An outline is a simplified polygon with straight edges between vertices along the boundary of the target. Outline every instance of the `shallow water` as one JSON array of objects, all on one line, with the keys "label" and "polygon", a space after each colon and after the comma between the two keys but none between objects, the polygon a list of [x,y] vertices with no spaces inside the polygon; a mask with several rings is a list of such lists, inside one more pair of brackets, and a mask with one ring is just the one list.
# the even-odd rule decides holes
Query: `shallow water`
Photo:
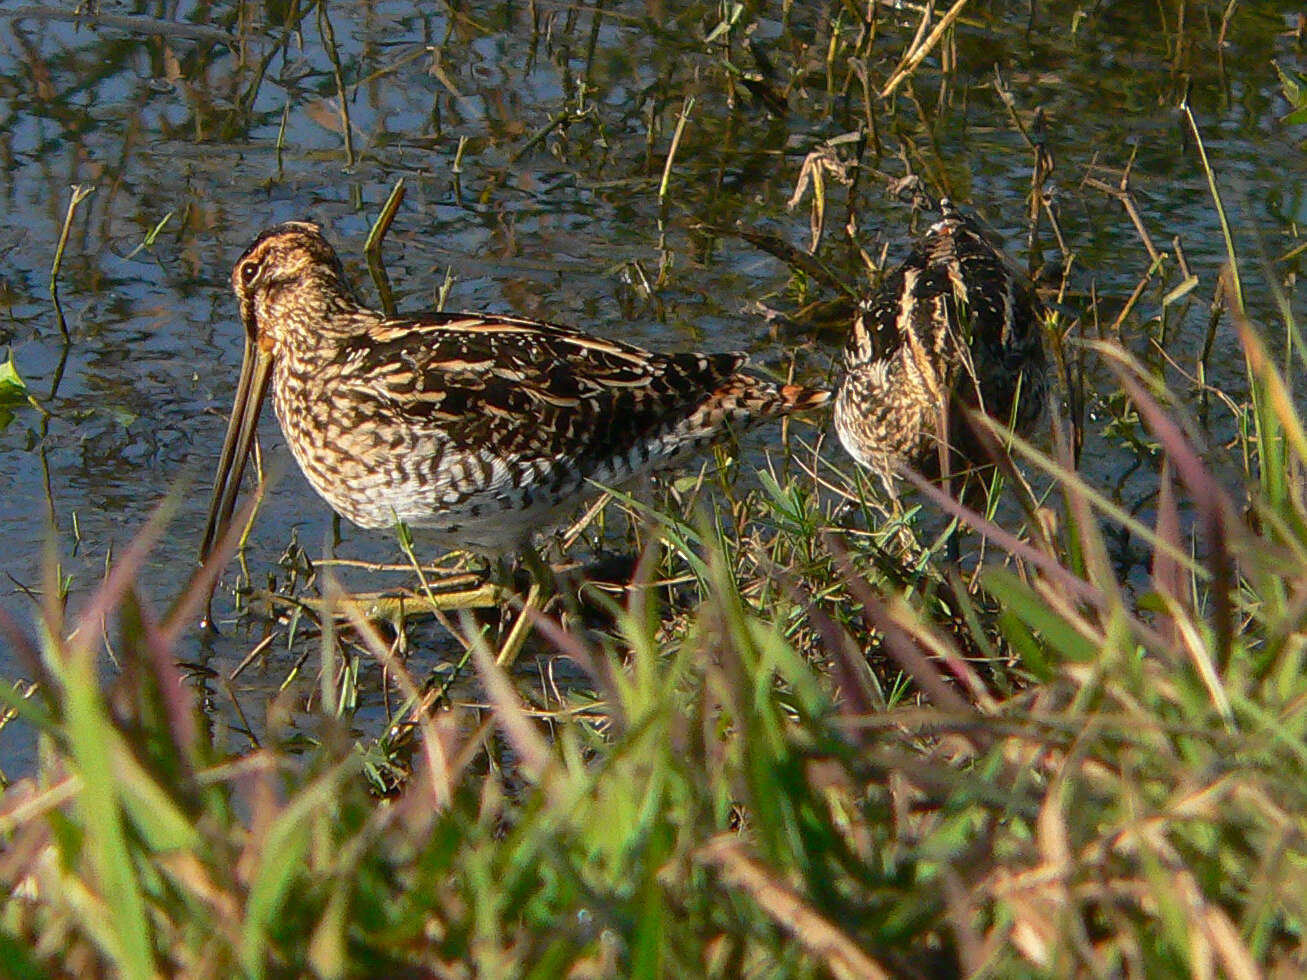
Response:
[{"label": "shallow water", "polygon": [[[786,307],[787,267],[741,241],[697,226],[745,224],[806,245],[809,204],[786,210],[806,153],[866,121],[858,82],[846,82],[847,58],[825,63],[833,29],[851,46],[859,30],[842,3],[770,4],[710,45],[718,4],[614,3],[598,15],[586,5],[465,3],[457,19],[404,2],[334,3],[330,9],[358,161],[347,164],[332,61],[315,14],[292,30],[265,26],[295,5],[104,3],[95,23],[0,13],[0,333],[46,416],[23,406],[0,436],[0,518],[11,532],[0,565],[9,613],[30,623],[51,543],[76,610],[162,498],[178,491],[178,511],[142,576],[143,592],[164,607],[190,569],[237,370],[242,338],[227,280],[232,262],[263,226],[303,216],[323,223],[367,295],[375,295],[360,257],[366,233],[399,176],[408,191],[383,250],[399,309],[429,309],[449,273],[448,307],[511,312],[569,323],[653,347],[750,350],[757,364],[783,371],[793,355],[804,379],[826,378],[841,338],[821,332],[774,342],[752,304]],[[1235,230],[1251,311],[1277,345],[1283,329],[1267,281],[1283,287],[1301,319],[1295,228],[1307,219],[1302,127],[1289,127],[1273,66],[1307,72],[1293,5],[1243,2],[1220,40],[1222,4],[1037,4],[1032,26],[1001,4],[972,4],[957,31],[946,74],[936,54],[891,104],[871,102],[880,154],[864,161],[897,178],[905,151],[934,186],[979,211],[1022,264],[1032,156],[994,88],[995,63],[1026,126],[1041,107],[1063,233],[1076,257],[1065,307],[1090,337],[1109,326],[1150,263],[1123,208],[1082,182],[1088,174],[1113,184],[1129,160],[1138,211],[1159,251],[1177,236],[1199,285],[1185,298],[1163,308],[1166,286],[1149,286],[1121,330],[1127,346],[1159,366],[1165,359],[1149,342],[1164,315],[1170,379],[1195,370],[1226,245],[1180,102],[1186,87]],[[330,535],[330,514],[293,470],[269,411],[262,432],[270,469],[284,474],[268,494],[247,554],[256,582],[269,573],[292,533],[315,556]],[[1147,508],[1154,477],[1106,427],[1107,405],[1091,399],[1083,471],[1132,508]],[[902,258],[910,217],[868,172],[856,199],[861,239],[869,255]],[[916,14],[884,4],[868,60],[873,83],[883,82],[915,32]],[[72,184],[96,188],[75,213],[59,282],[71,340],[62,342],[46,286]],[[1206,381],[1238,398],[1246,386],[1228,318],[1219,324]],[[227,674],[256,640],[237,626],[210,643],[190,639],[184,656]],[[160,15],[170,24],[207,24],[231,42],[155,34],[112,17]],[[390,538],[346,528],[339,553],[370,560],[397,557]],[[789,89],[786,113],[772,111],[724,66],[727,54],[740,71],[768,77],[772,93]],[[0,769],[23,768],[31,750],[25,737],[0,731]],[[658,186],[679,113],[694,96],[663,203]],[[291,651],[240,680],[253,692],[282,679]],[[1205,418],[1217,448],[1235,431],[1231,413],[1216,402]],[[846,213],[843,188],[834,187],[826,241],[836,243]],[[0,677],[21,676],[21,665],[0,650]],[[1090,369],[1091,392],[1106,394],[1108,377]],[[576,117],[549,130],[565,107]],[[1057,260],[1045,225],[1045,257]]]}]

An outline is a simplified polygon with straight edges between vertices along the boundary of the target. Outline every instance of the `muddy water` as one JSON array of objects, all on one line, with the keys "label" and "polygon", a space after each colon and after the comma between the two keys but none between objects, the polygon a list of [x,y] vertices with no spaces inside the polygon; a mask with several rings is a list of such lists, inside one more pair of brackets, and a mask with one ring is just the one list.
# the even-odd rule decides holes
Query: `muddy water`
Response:
[{"label": "muddy water", "polygon": [[[995,66],[1022,123],[1053,155],[1050,189],[1074,263],[1063,311],[1087,336],[1108,330],[1151,262],[1126,211],[1084,178],[1116,184],[1128,164],[1137,211],[1157,250],[1175,255],[1175,236],[1198,283],[1186,296],[1163,303],[1181,276],[1172,257],[1119,326],[1127,344],[1183,386],[1208,344],[1209,309],[1226,249],[1181,101],[1187,92],[1235,229],[1251,309],[1277,344],[1283,330],[1267,282],[1283,287],[1301,317],[1296,230],[1307,218],[1303,128],[1280,122],[1288,111],[1272,64],[1307,73],[1297,15],[1271,3],[1243,3],[1223,26],[1224,3],[1033,4],[971,4],[951,37],[889,101],[865,100],[857,71],[881,87],[915,34],[917,13],[880,5],[872,41],[842,3],[764,4],[721,26],[718,4],[608,3],[600,14],[587,4],[464,3],[454,18],[440,4],[334,2],[328,25],[286,3],[105,3],[93,20],[71,22],[65,4],[0,15],[0,336],[45,414],[23,406],[0,434],[0,519],[8,537],[0,561],[5,609],[29,622],[48,549],[54,550],[75,611],[160,501],[178,493],[177,514],[141,576],[143,592],[164,606],[190,571],[242,343],[227,279],[232,262],[262,227],[307,216],[324,224],[369,297],[376,295],[360,258],[364,237],[398,178],[407,192],[383,251],[399,308],[429,309],[449,276],[448,307],[520,312],[667,349],[749,349],[761,365],[822,379],[840,343],[838,333],[799,329],[774,342],[755,305],[794,309],[786,265],[737,239],[703,230],[741,223],[807,245],[810,203],[786,209],[808,152],[861,126],[872,129],[853,208],[867,254],[901,257],[909,219],[872,170],[899,177],[905,155],[932,184],[979,211],[1022,264],[1033,155],[996,87]],[[317,556],[330,536],[330,515],[294,471],[269,413],[262,433],[270,471],[278,472],[247,552],[256,583],[265,580],[292,537]],[[1151,472],[1111,422],[1110,381],[1090,366],[1085,473],[1133,509],[1148,507]],[[237,624],[209,643],[188,639],[183,657],[226,674],[258,638]],[[1228,322],[1217,324],[1205,380],[1238,398],[1246,384]],[[69,337],[63,341],[48,293],[49,273],[73,184],[95,188],[73,215],[60,281]],[[857,267],[841,243],[847,192],[831,178],[826,250],[850,277]],[[345,528],[338,552],[364,560],[396,557],[389,538]],[[296,651],[275,647],[269,664],[241,678],[244,691],[279,682]],[[1235,430],[1235,415],[1217,401],[1203,417],[1218,447]],[[24,737],[0,733],[0,767],[21,766],[30,749]],[[658,191],[678,118],[687,118],[663,198]],[[346,148],[337,73],[345,86],[352,148]],[[1060,261],[1046,222],[1040,234],[1044,259]],[[0,677],[21,676],[21,666],[0,650]]]}]

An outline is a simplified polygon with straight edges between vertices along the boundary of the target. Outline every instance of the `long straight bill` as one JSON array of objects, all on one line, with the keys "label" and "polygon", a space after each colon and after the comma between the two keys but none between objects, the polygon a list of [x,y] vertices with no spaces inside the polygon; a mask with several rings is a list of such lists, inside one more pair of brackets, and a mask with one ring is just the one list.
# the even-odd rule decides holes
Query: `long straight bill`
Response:
[{"label": "long straight bill", "polygon": [[215,543],[226,533],[235,509],[240,486],[255,435],[262,405],[272,372],[273,359],[259,349],[258,344],[247,335],[238,386],[215,477],[203,539],[200,548],[201,563],[207,560]]}]

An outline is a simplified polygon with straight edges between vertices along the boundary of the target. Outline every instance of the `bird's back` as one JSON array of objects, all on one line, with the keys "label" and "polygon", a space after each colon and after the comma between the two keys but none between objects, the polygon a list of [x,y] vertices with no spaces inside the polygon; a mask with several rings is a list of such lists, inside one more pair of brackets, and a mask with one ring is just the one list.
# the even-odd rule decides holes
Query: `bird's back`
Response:
[{"label": "bird's back", "polygon": [[974,221],[945,201],[942,220],[936,222],[858,314],[844,352],[844,373],[836,405],[836,428],[846,449],[864,465],[886,472],[901,462],[921,467],[937,455],[938,440],[946,431],[952,448],[967,451],[968,431],[956,411],[946,421],[941,415],[946,404],[960,402],[1024,430],[1039,417],[1045,398],[1046,361],[1042,339],[1042,309],[1028,282],[983,236]]}]

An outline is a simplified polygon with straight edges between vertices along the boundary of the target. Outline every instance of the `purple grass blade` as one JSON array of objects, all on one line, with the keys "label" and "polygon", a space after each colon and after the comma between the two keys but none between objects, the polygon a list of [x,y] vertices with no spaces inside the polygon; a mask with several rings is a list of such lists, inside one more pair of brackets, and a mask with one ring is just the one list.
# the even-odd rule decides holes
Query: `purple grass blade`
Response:
[{"label": "purple grass blade", "polygon": [[[1186,577],[1180,565],[1166,550],[1158,548],[1153,550],[1152,561],[1152,577],[1155,590],[1161,595],[1167,596],[1181,608],[1187,610],[1190,604]],[[1159,538],[1177,549],[1181,546],[1179,517],[1175,498],[1173,477],[1170,465],[1164,462],[1161,472],[1158,497],[1156,531]],[[1158,625],[1158,632],[1174,644],[1180,639],[1170,615],[1164,615]]]},{"label": "purple grass blade", "polygon": [[1228,664],[1234,641],[1234,613],[1232,593],[1235,583],[1235,563],[1230,547],[1232,531],[1238,525],[1229,518],[1234,509],[1223,489],[1218,485],[1178,425],[1131,375],[1125,366],[1108,361],[1148,427],[1161,446],[1192,497],[1209,551],[1208,562],[1213,574],[1211,587],[1213,624],[1216,635],[1219,668],[1223,671]]}]

